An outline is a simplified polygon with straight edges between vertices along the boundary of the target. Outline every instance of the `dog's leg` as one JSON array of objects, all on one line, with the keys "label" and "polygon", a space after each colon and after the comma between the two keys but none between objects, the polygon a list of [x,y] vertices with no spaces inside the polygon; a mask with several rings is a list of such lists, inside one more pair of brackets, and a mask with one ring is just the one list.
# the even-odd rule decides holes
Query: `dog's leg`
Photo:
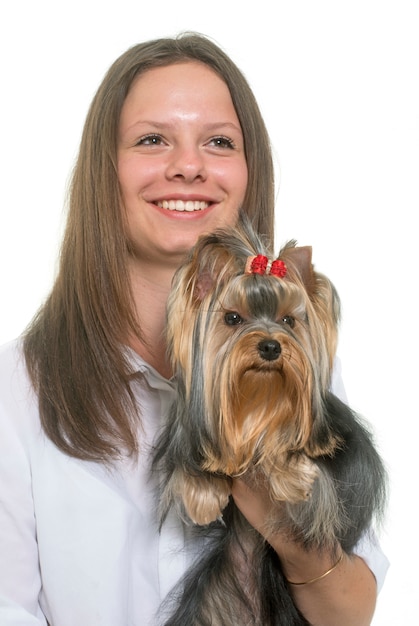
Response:
[{"label": "dog's leg", "polygon": [[267,468],[263,468],[268,480],[272,497],[276,501],[298,502],[307,500],[311,497],[314,481],[318,478],[319,472],[317,465],[308,457],[304,454],[294,454],[286,461],[272,467]]},{"label": "dog's leg", "polygon": [[195,474],[187,473],[180,469],[176,469],[171,478],[168,487],[171,491],[175,503],[180,498],[187,516],[193,523],[200,525],[206,525],[222,517],[222,512],[228,502],[231,491],[230,482],[228,478],[211,474]]}]

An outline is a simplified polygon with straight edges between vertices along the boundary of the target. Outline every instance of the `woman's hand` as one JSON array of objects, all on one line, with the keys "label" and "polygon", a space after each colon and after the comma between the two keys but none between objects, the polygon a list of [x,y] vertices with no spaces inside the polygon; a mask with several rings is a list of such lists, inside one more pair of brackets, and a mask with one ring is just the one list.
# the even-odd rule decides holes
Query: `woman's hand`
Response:
[{"label": "woman's hand", "polygon": [[273,533],[270,520],[281,511],[277,503],[273,504],[265,484],[242,479],[233,479],[232,495],[237,506],[247,520],[272,546],[280,558],[285,577],[290,581],[299,582],[309,581],[320,576],[332,568],[331,573],[309,584],[301,585],[289,585],[297,606],[313,626],[367,626],[371,623],[376,601],[376,584],[374,576],[362,559],[356,556],[350,556],[344,553],[342,558],[335,568],[337,555],[326,551],[322,552],[314,549],[308,550],[292,539],[286,531]]}]

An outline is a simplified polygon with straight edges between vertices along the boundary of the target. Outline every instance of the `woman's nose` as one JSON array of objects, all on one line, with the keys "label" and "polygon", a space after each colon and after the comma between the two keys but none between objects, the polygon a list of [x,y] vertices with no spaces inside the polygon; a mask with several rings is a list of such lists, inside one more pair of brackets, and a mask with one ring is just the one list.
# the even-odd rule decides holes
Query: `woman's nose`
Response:
[{"label": "woman's nose", "polygon": [[205,180],[207,176],[204,157],[198,146],[178,146],[174,148],[170,156],[170,159],[166,169],[166,174],[169,179],[175,179],[177,178],[186,182],[192,182],[197,179]]}]

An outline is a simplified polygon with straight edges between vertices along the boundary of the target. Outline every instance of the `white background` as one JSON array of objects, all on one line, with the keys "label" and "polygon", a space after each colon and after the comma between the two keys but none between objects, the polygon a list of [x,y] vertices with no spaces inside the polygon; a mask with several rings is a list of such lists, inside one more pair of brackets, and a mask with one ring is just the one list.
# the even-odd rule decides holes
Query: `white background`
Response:
[{"label": "white background", "polygon": [[158,2],[89,0],[67,2],[25,0],[5,3],[0,10],[0,199],[0,344],[18,335],[27,324],[51,286],[63,222],[65,190],[74,160],[86,111],[95,90],[111,62],[128,47],[144,39],[176,34],[182,30],[197,30],[214,38],[242,68],[255,92],[268,125],[277,160],[278,174],[277,217],[277,248],[289,237],[313,246],[315,265],[333,279],[344,303],[339,353],[342,359],[344,380],[351,405],[371,420],[391,477],[391,500],[381,541],[393,565],[379,600],[373,626],[396,626],[417,623],[418,561],[416,507],[418,352],[418,261],[416,217],[419,209],[419,22],[414,1],[328,0],[229,0]]}]

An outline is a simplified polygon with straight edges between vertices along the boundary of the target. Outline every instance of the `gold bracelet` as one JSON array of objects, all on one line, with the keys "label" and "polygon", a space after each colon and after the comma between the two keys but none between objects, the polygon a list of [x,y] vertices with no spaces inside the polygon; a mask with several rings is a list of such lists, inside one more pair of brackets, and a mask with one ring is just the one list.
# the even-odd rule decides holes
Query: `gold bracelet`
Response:
[{"label": "gold bracelet", "polygon": [[328,570],[321,575],[319,576],[304,582],[294,582],[286,579],[286,583],[297,586],[308,585],[313,583],[326,577],[327,576],[336,569],[343,559],[344,554],[343,551],[337,562]]}]

